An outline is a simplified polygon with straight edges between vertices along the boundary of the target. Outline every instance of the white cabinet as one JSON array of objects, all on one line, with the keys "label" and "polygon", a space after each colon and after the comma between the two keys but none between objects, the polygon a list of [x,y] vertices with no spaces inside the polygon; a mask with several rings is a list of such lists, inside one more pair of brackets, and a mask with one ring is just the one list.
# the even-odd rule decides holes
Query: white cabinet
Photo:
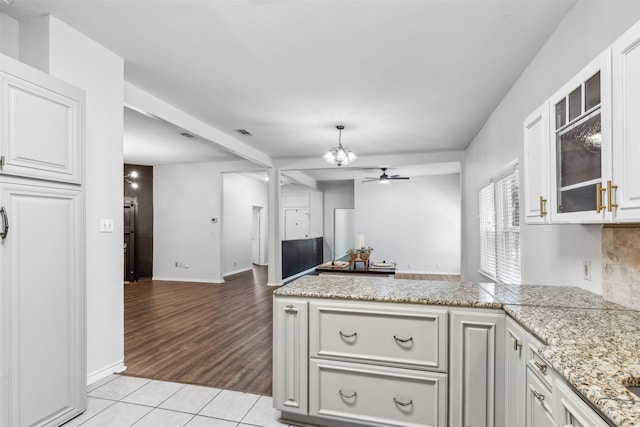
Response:
[{"label": "white cabinet", "polygon": [[528,367],[526,377],[527,378],[526,389],[526,414],[525,427],[556,427],[552,407],[553,397],[551,392]]},{"label": "white cabinet", "polygon": [[293,298],[274,298],[273,321],[274,328],[273,333],[273,402],[276,409],[297,414],[307,414],[308,408],[307,382],[308,364],[308,310],[307,301]]},{"label": "white cabinet", "polygon": [[329,357],[368,363],[425,369],[443,372],[447,372],[448,326],[448,310],[406,305],[386,304],[374,304],[334,301],[330,302],[312,301],[310,305],[310,357]]},{"label": "white cabinet", "polygon": [[82,110],[84,95],[82,91],[50,78],[45,77],[38,71],[25,66],[5,56],[0,56],[0,87],[1,95],[0,118],[0,174],[27,177],[80,184],[82,176],[81,162],[82,152]]},{"label": "white cabinet", "polygon": [[86,331],[84,255],[84,212],[82,182],[82,120],[83,92],[10,58],[0,55],[0,347],[0,426],[57,426],[86,410]]},{"label": "white cabinet", "polygon": [[554,411],[557,424],[562,427],[608,427],[608,424],[592,409],[567,385],[559,378],[554,383]]},{"label": "white cabinet", "polygon": [[523,427],[525,418],[525,398],[526,376],[526,348],[527,333],[518,323],[511,318],[507,316],[505,328],[506,333],[505,340],[506,375],[505,398],[505,408],[506,426],[515,427]]},{"label": "white cabinet", "polygon": [[505,316],[503,312],[485,309],[477,310],[455,310],[451,311],[449,385],[450,389],[449,410],[450,410],[450,427],[483,427],[504,426],[504,364]]},{"label": "white cabinet", "polygon": [[613,128],[613,171],[612,184],[608,184],[609,190],[607,196],[614,198],[614,202],[608,202],[608,208],[614,208],[616,222],[627,222],[640,220],[640,150],[640,94],[640,23],[638,23],[617,40],[612,47],[613,102],[612,106]]},{"label": "white cabinet", "polygon": [[447,374],[427,371],[404,369],[320,359],[310,359],[310,415],[327,419],[356,422],[369,426],[415,427],[420,426],[446,426],[447,410]]},{"label": "white cabinet", "polygon": [[0,293],[0,314],[2,351],[0,361],[2,370],[0,424],[8,426],[56,425],[80,413],[84,409],[86,392],[84,287],[83,268],[83,208],[81,191],[74,189],[66,189],[40,183],[30,185],[6,181],[0,184],[0,203],[4,212],[2,229],[6,236],[0,245],[1,284]]},{"label": "white cabinet", "polygon": [[525,219],[527,223],[536,224],[545,224],[550,222],[549,210],[550,206],[550,187],[549,180],[550,176],[549,163],[550,158],[549,151],[549,103],[545,102],[526,118],[523,125],[524,132],[524,195]]},{"label": "white cabinet", "polygon": [[550,141],[552,141],[550,152],[551,200],[550,207],[551,221],[555,223],[568,222],[578,222],[582,223],[611,221],[611,215],[606,206],[607,192],[606,183],[611,175],[611,98],[610,51],[606,50],[578,73],[553,95],[550,99],[551,118],[550,123]]}]

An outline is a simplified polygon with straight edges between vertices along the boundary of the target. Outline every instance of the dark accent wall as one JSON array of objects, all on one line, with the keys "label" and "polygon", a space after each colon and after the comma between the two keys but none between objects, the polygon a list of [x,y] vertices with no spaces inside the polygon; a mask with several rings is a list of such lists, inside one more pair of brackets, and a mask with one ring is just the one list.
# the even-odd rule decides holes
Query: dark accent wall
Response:
[{"label": "dark accent wall", "polygon": [[135,279],[153,278],[153,167],[140,165],[124,164],[124,171],[125,176],[135,170],[138,174],[138,179],[126,178],[139,184],[137,189],[132,188],[130,184],[124,181],[124,197],[136,197],[138,210],[137,213],[135,239]]},{"label": "dark accent wall", "polygon": [[286,240],[282,241],[282,277],[286,278],[319,265],[323,263],[323,237],[292,240]]}]

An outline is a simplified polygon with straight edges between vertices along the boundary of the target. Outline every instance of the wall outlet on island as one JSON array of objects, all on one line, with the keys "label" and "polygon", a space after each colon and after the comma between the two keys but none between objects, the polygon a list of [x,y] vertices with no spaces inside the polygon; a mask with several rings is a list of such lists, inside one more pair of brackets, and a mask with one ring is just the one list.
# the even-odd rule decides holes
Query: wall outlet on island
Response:
[{"label": "wall outlet on island", "polygon": [[583,262],[583,279],[589,281],[591,280],[591,261],[587,260],[586,260],[584,261]]}]

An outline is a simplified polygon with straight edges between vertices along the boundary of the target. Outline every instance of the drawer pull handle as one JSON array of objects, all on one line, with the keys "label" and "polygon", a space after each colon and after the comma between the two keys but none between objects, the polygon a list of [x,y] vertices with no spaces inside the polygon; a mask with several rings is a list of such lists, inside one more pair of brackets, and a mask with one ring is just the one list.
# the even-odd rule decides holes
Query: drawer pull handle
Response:
[{"label": "drawer pull handle", "polygon": [[547,367],[547,365],[540,364],[539,362],[535,361],[534,360],[534,364],[542,373],[546,373]]},{"label": "drawer pull handle", "polygon": [[413,342],[413,338],[411,337],[407,339],[403,339],[399,338],[398,337],[394,335],[393,337],[396,342],[402,343]]},{"label": "drawer pull handle", "polygon": [[544,395],[540,393],[535,390],[532,390],[533,393],[536,398],[540,401],[544,401],[545,397]]},{"label": "drawer pull handle", "polygon": [[342,398],[348,399],[355,398],[357,397],[357,392],[354,391],[352,394],[349,395],[345,394],[340,388],[339,393]]},{"label": "drawer pull handle", "polygon": [[413,405],[413,401],[411,399],[409,402],[405,402],[399,401],[395,396],[393,399],[395,404],[399,405],[400,406],[404,407],[408,406]]},{"label": "drawer pull handle", "polygon": [[341,337],[346,338],[352,338],[357,337],[357,332],[355,332],[351,334],[344,334],[341,330],[339,333]]}]

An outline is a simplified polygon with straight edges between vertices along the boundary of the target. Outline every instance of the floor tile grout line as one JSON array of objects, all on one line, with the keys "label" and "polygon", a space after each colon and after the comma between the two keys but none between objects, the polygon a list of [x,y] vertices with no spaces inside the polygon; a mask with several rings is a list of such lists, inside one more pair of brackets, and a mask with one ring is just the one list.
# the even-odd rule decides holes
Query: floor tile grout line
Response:
[{"label": "floor tile grout line", "polygon": [[246,417],[257,404],[262,397],[263,396],[259,396],[259,397],[244,415],[239,422],[239,423],[243,423],[243,422]]}]

